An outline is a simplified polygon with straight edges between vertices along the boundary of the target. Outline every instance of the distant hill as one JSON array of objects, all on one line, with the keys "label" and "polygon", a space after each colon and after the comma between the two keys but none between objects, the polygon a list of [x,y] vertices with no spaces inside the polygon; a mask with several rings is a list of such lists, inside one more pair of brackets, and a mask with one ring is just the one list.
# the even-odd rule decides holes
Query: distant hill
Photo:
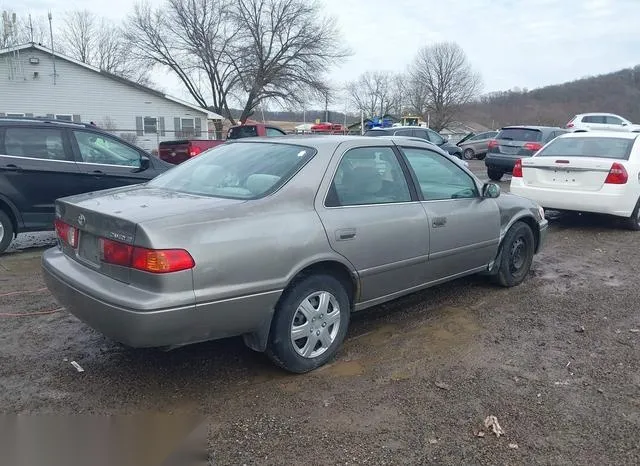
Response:
[{"label": "distant hill", "polygon": [[618,114],[634,122],[640,123],[640,65],[630,69],[626,69],[608,74],[585,78],[562,84],[549,86],[529,91],[518,90],[495,93],[481,97],[480,102],[468,106],[464,111],[464,119],[471,121],[476,121],[486,126],[496,128],[511,124],[565,125],[570,118],[577,113],[596,112],[609,112]]}]

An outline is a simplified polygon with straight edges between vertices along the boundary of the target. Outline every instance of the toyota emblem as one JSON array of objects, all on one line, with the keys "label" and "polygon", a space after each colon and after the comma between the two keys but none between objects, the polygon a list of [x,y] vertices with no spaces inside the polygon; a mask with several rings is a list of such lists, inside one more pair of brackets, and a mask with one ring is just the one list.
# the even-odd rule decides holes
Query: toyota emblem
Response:
[{"label": "toyota emblem", "polygon": [[84,226],[86,223],[86,219],[84,215],[82,214],[80,214],[77,219],[78,223],[80,226]]}]

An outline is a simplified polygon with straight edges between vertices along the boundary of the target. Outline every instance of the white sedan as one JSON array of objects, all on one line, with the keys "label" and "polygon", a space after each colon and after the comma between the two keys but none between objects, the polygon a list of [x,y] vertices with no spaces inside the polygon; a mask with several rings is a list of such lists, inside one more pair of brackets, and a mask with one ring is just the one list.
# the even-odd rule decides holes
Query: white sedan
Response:
[{"label": "white sedan", "polygon": [[531,157],[518,160],[514,168],[510,188],[512,193],[531,199],[547,209],[597,213],[623,217],[628,227],[634,230],[640,230],[640,133],[587,132],[565,134],[553,140]]}]

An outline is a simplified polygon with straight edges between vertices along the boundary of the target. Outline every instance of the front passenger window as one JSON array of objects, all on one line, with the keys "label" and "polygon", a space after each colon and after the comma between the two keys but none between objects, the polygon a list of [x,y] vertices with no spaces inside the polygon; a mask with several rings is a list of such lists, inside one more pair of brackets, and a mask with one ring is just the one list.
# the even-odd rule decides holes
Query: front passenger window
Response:
[{"label": "front passenger window", "polygon": [[411,197],[406,179],[395,153],[390,147],[364,147],[352,149],[345,153],[338,167],[328,194],[326,202],[327,207],[365,205],[394,203],[411,201]]},{"label": "front passenger window", "polygon": [[140,153],[134,149],[120,142],[115,139],[99,133],[84,131],[74,131],[73,133],[79,149],[82,161],[86,163],[121,166],[134,167],[139,167],[141,158]]},{"label": "front passenger window", "polygon": [[409,163],[415,174],[425,201],[429,201],[478,197],[477,187],[473,179],[457,165],[442,155],[426,149],[403,147],[402,149],[406,156]]}]

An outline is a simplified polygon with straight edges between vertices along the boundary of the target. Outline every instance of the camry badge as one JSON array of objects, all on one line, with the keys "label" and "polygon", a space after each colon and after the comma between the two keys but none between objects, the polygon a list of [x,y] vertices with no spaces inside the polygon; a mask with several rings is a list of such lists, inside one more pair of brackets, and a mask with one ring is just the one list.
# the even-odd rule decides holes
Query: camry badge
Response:
[{"label": "camry badge", "polygon": [[84,215],[82,214],[80,214],[77,219],[78,223],[80,226],[84,226],[86,223],[86,219]]}]

